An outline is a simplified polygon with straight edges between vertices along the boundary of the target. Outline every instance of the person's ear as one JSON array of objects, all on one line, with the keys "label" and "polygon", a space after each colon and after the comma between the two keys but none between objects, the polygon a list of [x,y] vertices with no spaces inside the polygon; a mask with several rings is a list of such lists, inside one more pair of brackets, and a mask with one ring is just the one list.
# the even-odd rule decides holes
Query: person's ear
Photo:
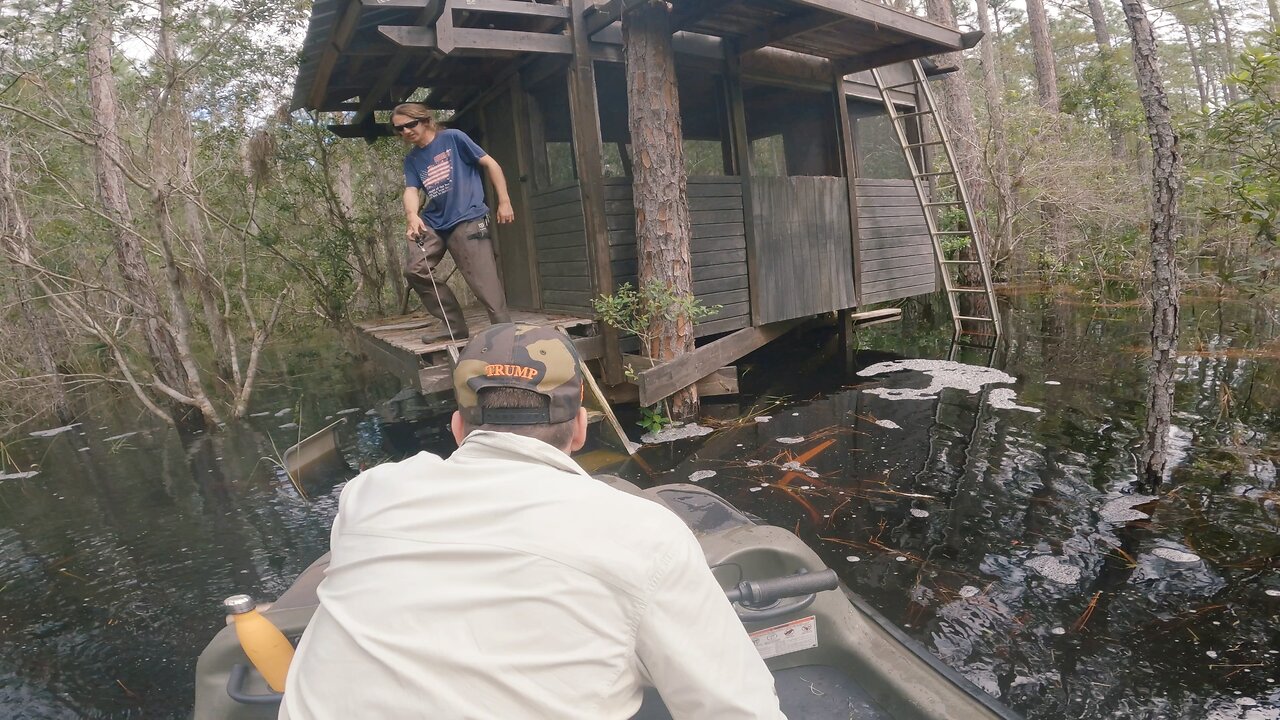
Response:
[{"label": "person's ear", "polygon": [[570,454],[582,448],[586,444],[587,433],[589,425],[588,420],[588,410],[584,407],[580,407],[577,415],[574,421],[574,431],[571,440],[569,450]]},{"label": "person's ear", "polygon": [[450,425],[451,431],[456,443],[460,446],[467,435],[467,429],[460,412],[456,410],[452,415]]}]

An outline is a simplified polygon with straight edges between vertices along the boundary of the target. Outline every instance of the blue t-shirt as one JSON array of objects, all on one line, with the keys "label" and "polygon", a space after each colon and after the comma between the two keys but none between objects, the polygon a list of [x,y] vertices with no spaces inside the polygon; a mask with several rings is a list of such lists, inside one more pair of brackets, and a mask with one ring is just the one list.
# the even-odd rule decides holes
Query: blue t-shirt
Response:
[{"label": "blue t-shirt", "polygon": [[421,216],[426,225],[435,230],[449,229],[462,222],[482,217],[490,211],[485,203],[483,182],[477,162],[487,154],[464,133],[455,129],[446,129],[439,132],[432,141],[424,147],[415,147],[406,156],[403,164],[406,187],[421,188],[428,197]]}]

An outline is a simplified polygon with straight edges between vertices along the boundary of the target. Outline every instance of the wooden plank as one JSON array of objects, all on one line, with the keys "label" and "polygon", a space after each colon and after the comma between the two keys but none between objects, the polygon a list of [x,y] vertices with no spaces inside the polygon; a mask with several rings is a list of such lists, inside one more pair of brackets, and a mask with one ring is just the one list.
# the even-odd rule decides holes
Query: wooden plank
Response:
[{"label": "wooden plank", "polygon": [[560,34],[480,28],[446,28],[440,23],[436,25],[436,47],[448,56],[484,56],[507,52],[528,53],[573,54],[572,38]]},{"label": "wooden plank", "polygon": [[693,242],[705,238],[732,236],[744,236],[746,232],[746,223],[739,221],[738,222],[724,223],[706,224],[691,226],[691,233]]},{"label": "wooden plank", "polygon": [[881,228],[860,228],[860,235],[865,248],[866,243],[870,240],[907,237],[924,235],[927,241],[928,228],[922,223],[916,225]]},{"label": "wooden plank", "polygon": [[[690,212],[696,212],[719,210],[738,210],[741,218],[742,198],[740,192],[732,195],[714,196],[697,196],[689,198]],[[740,185],[734,188],[740,190]]]},{"label": "wooden plank", "polygon": [[891,247],[864,249],[862,254],[863,260],[868,262],[894,258],[915,256],[930,259],[934,258],[932,247],[927,243],[901,245]]},{"label": "wooden plank", "polygon": [[917,201],[914,205],[906,204],[889,205],[885,204],[866,204],[860,210],[860,218],[896,217],[923,217],[923,210]]},{"label": "wooden plank", "polygon": [[580,260],[585,257],[585,236],[578,235],[579,244],[557,247],[539,248],[536,255],[538,263],[547,262],[570,262]]},{"label": "wooden plank", "polygon": [[878,303],[899,300],[906,298],[932,294],[937,290],[932,286],[923,286],[911,288],[899,288],[882,292],[868,293],[868,303]]},{"label": "wooden plank", "polygon": [[871,283],[920,276],[918,277],[931,276],[937,272],[933,262],[917,262],[913,264],[897,265],[877,269],[866,273],[867,282]]},{"label": "wooden plank", "polygon": [[[465,0],[461,5],[455,5],[453,9],[460,11],[514,15],[530,17],[541,17],[563,19],[569,19],[569,11],[567,7],[559,5],[551,5],[532,2],[512,0]],[[392,0],[364,0],[379,6]],[[425,0],[393,0],[400,2],[425,2]]]},{"label": "wooden plank", "polygon": [[582,232],[585,228],[585,223],[583,215],[578,215],[557,220],[542,222],[535,222],[535,230],[540,234],[552,234],[572,232]]},{"label": "wooden plank", "polygon": [[535,226],[538,259],[542,260],[545,252],[573,249],[579,254],[574,257],[582,257],[585,253],[585,235],[582,230],[563,233],[549,234],[540,234],[540,229]]},{"label": "wooden plank", "polygon": [[542,292],[544,304],[547,308],[554,306],[558,309],[574,311],[589,310],[591,294],[587,292],[557,291],[544,288]]},{"label": "wooden plank", "polygon": [[546,291],[569,291],[585,293],[589,295],[593,292],[591,279],[586,276],[552,276],[543,274],[541,286]]},{"label": "wooden plank", "polygon": [[532,212],[536,222],[545,222],[572,217],[580,217],[582,213],[580,198],[575,198],[562,204],[538,208]]},{"label": "wooden plank", "polygon": [[700,296],[732,290],[749,289],[747,275],[739,274],[716,278],[711,278],[694,281],[693,289],[696,295]]},{"label": "wooden plank", "polygon": [[361,346],[378,365],[388,370],[402,381],[415,388],[419,387],[419,372],[420,364],[417,356],[375,338],[366,332],[362,332],[358,335]]},{"label": "wooden plank", "polygon": [[745,287],[743,288],[719,292],[698,295],[698,299],[707,306],[722,305],[726,309],[715,315],[709,317],[713,318],[728,314],[726,311],[736,304],[744,305],[749,302],[749,294]]},{"label": "wooden plank", "polygon": [[917,211],[924,212],[917,197],[914,192],[909,195],[868,195],[859,193],[858,197],[860,206],[865,207],[871,206],[880,207],[899,207],[903,206],[914,207]]},{"label": "wooden plank", "polygon": [[747,328],[698,348],[691,352],[660,365],[641,372],[637,375],[637,382],[640,392],[640,403],[649,406],[733,362],[778,337],[796,325],[799,321],[787,321],[759,327]]},{"label": "wooden plank", "polygon": [[590,269],[585,259],[579,261],[567,262],[539,262],[539,271],[542,276],[547,277],[557,276],[560,277],[581,277],[585,278],[589,277]]},{"label": "wooden plank", "polygon": [[744,314],[736,317],[720,317],[695,325],[695,337],[699,338],[738,330],[751,327],[751,319],[749,315]]},{"label": "wooden plank", "polygon": [[[695,265],[701,262],[706,263],[715,262],[712,253],[728,251],[745,250],[745,238],[741,235],[703,238],[698,238],[691,243],[691,250],[692,260]],[[620,232],[611,233],[611,260],[636,259],[638,251],[633,235]]]},{"label": "wooden plank", "polygon": [[902,278],[896,278],[885,280],[867,282],[868,294],[892,294],[894,299],[913,295],[933,292],[936,287],[935,275],[929,275],[927,281],[923,275],[917,275],[912,282],[904,282]]},{"label": "wooden plank", "polygon": [[922,225],[924,221],[923,213],[906,216],[870,217],[865,216],[861,218],[860,227],[869,230],[876,229]]},{"label": "wooden plank", "polygon": [[530,196],[531,206],[536,210],[562,204],[581,201],[581,193],[579,185],[575,183],[555,189],[546,190]]}]

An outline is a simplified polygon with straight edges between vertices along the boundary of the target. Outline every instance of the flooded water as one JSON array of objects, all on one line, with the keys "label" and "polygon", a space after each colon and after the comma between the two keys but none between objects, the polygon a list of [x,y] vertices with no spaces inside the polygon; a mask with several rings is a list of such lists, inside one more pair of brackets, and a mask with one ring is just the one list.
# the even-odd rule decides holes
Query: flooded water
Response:
[{"label": "flooded water", "polygon": [[[1190,298],[1183,307],[1183,348],[1171,445],[1177,457],[1168,482],[1156,489],[1136,487],[1135,457],[1144,410],[1146,311],[1136,303],[1097,305],[1079,295],[1011,292],[1005,299],[1007,337],[997,352],[951,347],[943,318],[913,305],[905,322],[864,331],[855,366],[847,368],[827,329],[798,332],[742,363],[744,396],[706,404],[711,435],[644,449],[644,462],[610,466],[608,453],[594,452],[582,461],[647,484],[695,481],[769,521],[799,532],[855,590],[966,677],[1029,717],[1280,718],[1280,489],[1280,321],[1274,308]],[[348,420],[340,430],[349,462],[360,466],[425,448],[448,452],[443,424],[414,397],[385,402],[398,388],[326,346],[293,353],[258,401],[260,415],[234,430],[188,441],[108,411],[121,403],[106,401],[80,425],[51,437],[8,438],[6,473],[37,471],[35,476],[0,480],[0,706],[13,717],[180,717],[189,712],[194,657],[222,621],[217,601],[237,591],[272,597],[326,547],[336,489],[304,503],[272,462],[284,448],[331,417]]]}]

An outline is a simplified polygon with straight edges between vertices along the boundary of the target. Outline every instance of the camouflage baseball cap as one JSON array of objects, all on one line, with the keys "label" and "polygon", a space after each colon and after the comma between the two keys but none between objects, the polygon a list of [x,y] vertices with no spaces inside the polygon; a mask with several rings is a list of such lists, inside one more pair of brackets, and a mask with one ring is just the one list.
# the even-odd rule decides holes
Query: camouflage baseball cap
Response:
[{"label": "camouflage baseball cap", "polygon": [[[494,424],[519,425],[558,423],[573,419],[581,406],[583,389],[579,355],[568,337],[555,328],[524,324],[505,323],[491,326],[473,337],[461,352],[453,376],[458,407],[465,421],[472,425]],[[531,390],[549,398],[549,409],[519,408],[479,408],[478,392],[486,388],[511,387]]]}]

